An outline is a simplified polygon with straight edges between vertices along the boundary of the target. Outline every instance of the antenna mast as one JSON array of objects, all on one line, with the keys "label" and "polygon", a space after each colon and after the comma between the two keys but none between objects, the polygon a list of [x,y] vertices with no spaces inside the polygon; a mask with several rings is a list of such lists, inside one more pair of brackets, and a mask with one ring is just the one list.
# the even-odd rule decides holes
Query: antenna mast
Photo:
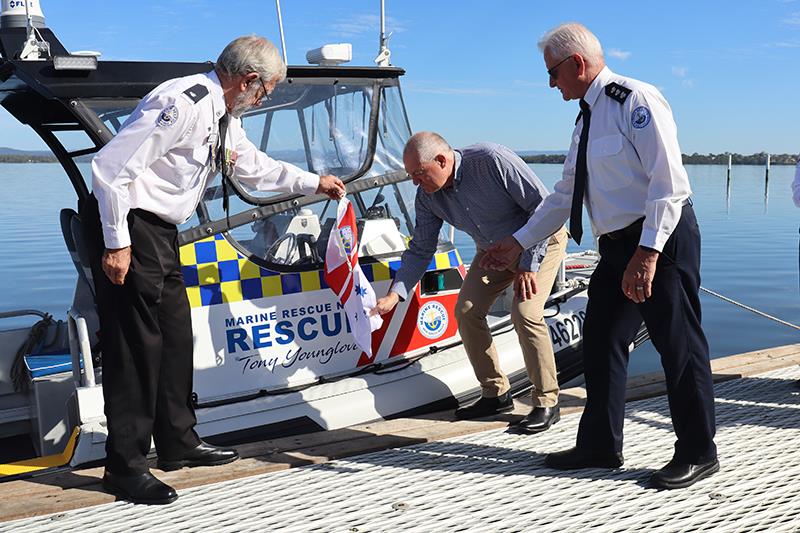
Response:
[{"label": "antenna mast", "polygon": [[280,0],[276,0],[276,5],[280,36],[282,52],[284,64],[288,65],[286,48],[282,21],[282,17],[280,4]]},{"label": "antenna mast", "polygon": [[391,53],[388,47],[388,41],[391,36],[391,32],[387,37],[385,34],[385,0],[380,0],[380,25],[379,48],[379,53],[374,61],[378,66],[383,67],[390,66],[390,57]]}]

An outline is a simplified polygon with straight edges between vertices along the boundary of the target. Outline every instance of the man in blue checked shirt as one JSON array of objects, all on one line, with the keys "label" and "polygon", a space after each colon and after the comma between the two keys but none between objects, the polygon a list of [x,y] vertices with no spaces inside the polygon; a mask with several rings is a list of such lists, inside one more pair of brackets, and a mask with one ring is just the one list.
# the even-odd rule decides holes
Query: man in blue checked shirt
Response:
[{"label": "man in blue checked shirt", "polygon": [[502,272],[480,268],[479,263],[486,247],[521,228],[549,192],[527,164],[510,149],[496,144],[482,143],[455,150],[437,133],[421,132],[412,136],[406,145],[403,156],[405,169],[418,187],[416,197],[416,226],[408,250],[402,255],[402,264],[387,295],[378,300],[373,313],[386,314],[412,291],[421,278],[435,253],[442,224],[446,222],[470,235],[475,240],[477,252],[461,288],[456,308],[456,318],[465,348],[482,390],[481,398],[474,403],[456,410],[457,419],[471,419],[513,411],[509,380],[500,367],[498,356],[486,319],[487,313],[499,295],[513,282],[515,293],[512,315],[533,389],[533,410],[517,426],[521,432],[532,433],[544,431],[559,420],[557,371],[548,329],[543,316],[544,306],[565,253],[567,237],[564,228],[524,252],[517,263]]}]

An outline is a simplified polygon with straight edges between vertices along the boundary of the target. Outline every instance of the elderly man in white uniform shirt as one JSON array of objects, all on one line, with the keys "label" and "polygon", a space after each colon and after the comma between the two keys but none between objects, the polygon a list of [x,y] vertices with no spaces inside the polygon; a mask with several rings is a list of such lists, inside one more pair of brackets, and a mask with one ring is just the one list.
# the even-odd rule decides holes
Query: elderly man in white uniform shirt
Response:
[{"label": "elderly man in white uniform shirt", "polygon": [[580,110],[561,180],[524,227],[489,250],[481,265],[503,269],[519,252],[557,230],[569,215],[572,238],[580,243],[582,206],[586,205],[602,256],[590,282],[583,347],[587,400],[574,448],[547,456],[546,465],[559,469],[621,466],[628,349],[643,319],[664,366],[673,425],[677,438],[673,460],[651,476],[651,483],[660,488],[684,488],[720,469],[714,442],[715,428],[713,387],[706,339],[702,330],[699,293],[700,234],[691,204],[689,179],[682,164],[676,126],[668,103],[654,86],[615,74],[606,66],[599,40],[583,25],[572,23],[559,26],[547,33],[539,43],[550,78],[550,86],[559,88],[565,100],[580,99]]},{"label": "elderly man in white uniform shirt", "polygon": [[150,473],[145,460],[153,437],[158,455],[158,467],[166,471],[188,466],[224,464],[239,458],[235,450],[214,447],[201,441],[194,429],[196,419],[191,399],[193,342],[190,309],[180,268],[176,225],[186,221],[196,208],[209,180],[221,169],[226,179],[237,180],[244,188],[306,194],[323,193],[336,200],[344,194],[344,184],[335,176],[318,176],[284,162],[271,159],[246,138],[240,118],[243,112],[256,105],[286,76],[286,68],[273,44],[261,37],[251,36],[236,39],[222,51],[214,71],[166,81],[144,97],[116,136],[96,156],[92,163],[93,196],[80,207],[84,230],[91,256],[101,328],[100,334],[103,356],[103,385],[108,431],[106,468],[103,483],[107,490],[136,503],[164,504],[176,500],[177,493]]}]

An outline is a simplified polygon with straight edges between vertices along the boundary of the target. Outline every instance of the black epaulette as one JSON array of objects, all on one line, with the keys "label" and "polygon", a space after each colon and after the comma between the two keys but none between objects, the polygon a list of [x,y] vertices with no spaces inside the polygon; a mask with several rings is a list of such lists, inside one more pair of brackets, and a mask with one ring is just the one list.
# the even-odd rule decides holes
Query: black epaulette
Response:
[{"label": "black epaulette", "polygon": [[209,92],[206,86],[201,84],[197,84],[184,91],[184,94],[188,96],[194,103],[197,103],[205,97]]},{"label": "black epaulette", "polygon": [[624,103],[628,96],[631,94],[632,90],[616,83],[609,83],[605,88],[605,94],[620,103]]}]

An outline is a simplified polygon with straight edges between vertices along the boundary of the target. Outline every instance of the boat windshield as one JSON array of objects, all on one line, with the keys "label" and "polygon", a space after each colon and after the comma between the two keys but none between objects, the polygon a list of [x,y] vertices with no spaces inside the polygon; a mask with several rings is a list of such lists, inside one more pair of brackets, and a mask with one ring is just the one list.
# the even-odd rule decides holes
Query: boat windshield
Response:
[{"label": "boat windshield", "polygon": [[[360,257],[396,256],[404,251],[413,232],[415,188],[403,170],[402,151],[410,133],[399,85],[378,84],[371,80],[360,80],[348,83],[330,84],[294,83],[280,92],[277,88],[272,99],[243,117],[243,124],[251,141],[271,156],[315,173],[337,175],[347,182],[348,195],[359,221]],[[186,241],[207,236],[208,232],[196,233],[196,229],[227,227],[230,219],[229,240],[245,255],[267,267],[283,270],[318,268],[323,263],[329,232],[335,221],[337,205],[325,197],[317,196],[293,198],[281,193],[252,193],[260,202],[230,194],[228,217],[224,211],[220,175],[210,183],[199,210],[195,235]],[[252,203],[261,203],[264,199],[271,200],[270,204],[254,207]],[[192,234],[192,228],[185,227],[184,235]]]}]

